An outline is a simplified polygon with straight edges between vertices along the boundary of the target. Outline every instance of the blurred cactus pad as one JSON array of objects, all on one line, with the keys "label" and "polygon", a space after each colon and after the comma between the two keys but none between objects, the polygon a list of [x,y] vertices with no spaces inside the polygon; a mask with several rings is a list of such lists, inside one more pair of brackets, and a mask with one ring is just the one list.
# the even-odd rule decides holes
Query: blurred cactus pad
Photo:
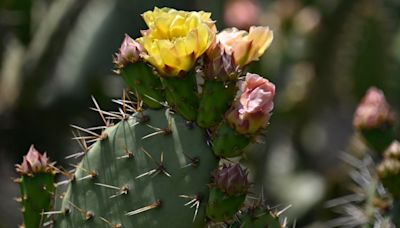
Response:
[{"label": "blurred cactus pad", "polygon": [[[169,8],[156,8],[143,14],[143,18],[148,27],[137,40],[126,35],[114,58],[115,73],[122,76],[129,87],[121,99],[112,100],[121,106],[115,111],[103,111],[93,97],[94,111],[98,113],[105,125],[87,128],[71,125],[74,129],[74,138],[83,150],[66,158],[83,159],[77,164],[72,164],[72,170],[68,170],[50,163],[45,155],[30,151],[21,165],[16,166],[22,177],[16,181],[21,185],[24,225],[28,228],[47,226],[64,227],[221,227],[231,226],[250,227],[286,227],[287,221],[279,217],[284,212],[277,209],[271,210],[250,183],[248,169],[241,163],[249,145],[259,139],[270,121],[276,85],[261,76],[246,71],[246,66],[263,55],[272,42],[273,34],[269,27],[253,26],[247,31],[230,28],[218,33],[215,23],[208,12],[182,11]],[[54,177],[56,173],[65,178],[56,183]]]}]

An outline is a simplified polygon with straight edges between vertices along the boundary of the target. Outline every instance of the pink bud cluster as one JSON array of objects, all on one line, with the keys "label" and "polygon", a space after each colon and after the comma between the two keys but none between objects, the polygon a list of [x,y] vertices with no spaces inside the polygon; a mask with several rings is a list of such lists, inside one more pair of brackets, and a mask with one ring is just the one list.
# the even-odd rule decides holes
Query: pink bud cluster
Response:
[{"label": "pink bud cluster", "polygon": [[143,51],[144,51],[144,47],[129,36],[129,35],[125,34],[125,37],[122,43],[118,53],[115,54],[114,58],[114,62],[115,66],[119,69],[124,67],[128,65],[130,63],[134,63],[140,60],[140,56]]},{"label": "pink bud cluster", "polygon": [[386,123],[392,123],[394,120],[394,114],[391,110],[390,106],[386,101],[384,93],[380,90],[375,87],[371,87],[367,92],[358,107],[354,115],[353,124],[357,129],[365,129],[378,128]]},{"label": "pink bud cluster", "polygon": [[254,134],[266,127],[270,118],[274,105],[273,101],[275,94],[275,85],[262,77],[256,74],[247,73],[245,80],[240,86],[237,98],[230,109],[226,114],[227,121],[234,127],[236,131],[242,134]]},{"label": "pink bud cluster", "polygon": [[21,174],[30,174],[42,172],[47,172],[49,169],[49,160],[46,154],[47,153],[41,154],[35,149],[33,145],[32,145],[29,150],[26,156],[23,157],[23,161],[21,165],[17,164],[16,167],[17,172]]}]

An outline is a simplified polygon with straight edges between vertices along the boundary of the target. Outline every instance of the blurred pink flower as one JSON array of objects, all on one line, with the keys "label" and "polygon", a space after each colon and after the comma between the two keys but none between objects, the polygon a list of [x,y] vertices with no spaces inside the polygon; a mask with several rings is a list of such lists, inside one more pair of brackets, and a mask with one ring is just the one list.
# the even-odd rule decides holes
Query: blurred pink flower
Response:
[{"label": "blurred pink flower", "polygon": [[25,174],[29,174],[41,172],[45,172],[48,168],[49,160],[45,152],[42,156],[35,148],[32,144],[26,156],[24,156],[23,161],[21,165],[16,165],[16,169],[18,173]]},{"label": "blurred pink flower", "polygon": [[275,95],[275,85],[267,80],[256,74],[247,73],[245,80],[240,86],[238,99],[234,103],[229,111],[227,112],[226,117],[228,121],[239,133],[246,134],[253,134],[261,129],[266,127],[268,123],[271,114],[270,113],[273,109],[273,99]]},{"label": "blurred pink flower", "polygon": [[392,123],[394,120],[394,114],[391,110],[390,106],[386,101],[384,93],[380,90],[375,87],[370,87],[366,94],[360,103],[354,115],[353,123],[354,127],[360,129],[364,129],[379,128],[383,124],[388,123]]},{"label": "blurred pink flower", "polygon": [[259,24],[260,15],[261,13],[260,6],[257,1],[253,0],[231,0],[226,2],[224,12],[224,20],[226,24],[231,27],[236,27],[240,29],[245,29],[247,30],[250,26]]}]

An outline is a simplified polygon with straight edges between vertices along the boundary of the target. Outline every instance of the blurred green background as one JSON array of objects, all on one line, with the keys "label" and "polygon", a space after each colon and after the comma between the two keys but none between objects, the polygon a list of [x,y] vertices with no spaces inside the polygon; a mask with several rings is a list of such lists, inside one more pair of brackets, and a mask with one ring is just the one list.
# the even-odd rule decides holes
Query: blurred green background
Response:
[{"label": "blurred green background", "polygon": [[274,42],[260,61],[251,65],[251,71],[267,77],[276,84],[278,93],[271,124],[266,133],[265,144],[257,147],[258,152],[249,156],[250,163],[261,171],[255,177],[258,183],[266,188],[267,201],[272,204],[293,205],[288,215],[291,221],[297,220],[297,227],[326,227],[324,223],[336,216],[323,205],[328,200],[339,196],[349,190],[347,169],[339,158],[341,153],[355,145],[352,127],[352,116],[358,102],[369,86],[376,86],[384,91],[388,100],[397,111],[400,107],[400,1],[392,0],[301,0],[227,0],[223,1],[209,0],[182,1],[164,0],[157,1],[121,0],[0,0],[0,227],[14,227],[22,222],[17,203],[12,200],[19,195],[19,190],[10,178],[16,176],[13,165],[20,162],[32,143],[41,151],[47,151],[51,158],[64,165],[75,161],[64,161],[64,157],[79,150],[78,146],[70,139],[72,135],[69,125],[93,126],[101,124],[101,119],[87,107],[92,106],[90,95],[94,95],[103,109],[115,109],[110,99],[121,97],[124,86],[121,78],[113,74],[112,56],[121,43],[125,33],[135,37],[139,36],[139,31],[146,28],[140,14],[156,6],[161,7],[165,6],[186,10],[202,10],[211,12],[219,30],[233,26],[246,30],[251,25],[268,25],[274,32]]}]

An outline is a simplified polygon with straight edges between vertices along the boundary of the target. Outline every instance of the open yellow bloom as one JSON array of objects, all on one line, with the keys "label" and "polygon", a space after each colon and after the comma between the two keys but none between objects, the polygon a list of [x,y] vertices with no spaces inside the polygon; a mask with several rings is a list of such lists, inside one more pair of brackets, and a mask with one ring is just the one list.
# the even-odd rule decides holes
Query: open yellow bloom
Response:
[{"label": "open yellow bloom", "polygon": [[156,68],[161,75],[166,76],[177,76],[188,71],[194,66],[195,62],[209,47],[215,38],[216,30],[214,23],[210,18],[211,14],[203,11],[195,12],[180,11],[168,8],[156,8],[152,11],[147,11],[142,15],[149,29],[143,32],[143,36],[137,39],[142,44],[147,52],[142,57]]},{"label": "open yellow bloom", "polygon": [[217,42],[221,43],[227,53],[233,54],[234,58],[236,64],[242,67],[259,58],[265,51],[270,45],[273,39],[273,33],[268,27],[256,26],[251,26],[249,32],[243,30],[239,30],[236,28],[230,28],[223,31],[217,34]]}]

